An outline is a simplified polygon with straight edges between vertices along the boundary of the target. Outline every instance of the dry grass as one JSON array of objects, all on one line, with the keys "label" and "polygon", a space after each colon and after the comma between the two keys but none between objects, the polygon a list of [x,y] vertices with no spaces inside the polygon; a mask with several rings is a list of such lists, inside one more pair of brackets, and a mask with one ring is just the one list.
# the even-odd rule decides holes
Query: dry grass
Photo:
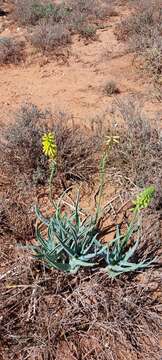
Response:
[{"label": "dry grass", "polygon": [[47,162],[41,153],[41,147],[40,140],[42,132],[38,122],[47,117],[46,113],[41,113],[34,105],[23,106],[20,111],[16,114],[15,124],[3,128],[1,133],[0,154],[0,162],[2,170],[1,183],[1,188],[2,192],[1,199],[1,214],[0,221],[5,237],[9,234],[18,241],[25,241],[33,237],[33,211],[32,206],[36,192],[36,187],[46,183],[45,182],[47,177]]},{"label": "dry grass", "polygon": [[58,149],[58,161],[59,177],[61,176],[66,180],[80,180],[87,181],[91,179],[91,175],[95,173],[97,169],[96,158],[102,142],[100,131],[100,123],[94,130],[88,134],[87,129],[76,124],[74,124],[72,116],[68,116],[67,114],[60,112],[53,114],[47,112],[42,112],[35,106],[31,104],[22,107],[16,115],[16,120],[13,125],[5,127],[2,132],[1,151],[1,158],[0,160],[3,165],[4,176],[10,176],[11,179],[14,170],[14,177],[17,187],[22,186],[26,183],[28,187],[41,184],[45,184],[48,176],[48,162],[42,152],[41,137],[44,132],[52,131],[55,132]]},{"label": "dry grass", "polygon": [[45,17],[45,18],[49,18],[50,16],[54,16],[58,11],[58,7],[51,3],[53,5],[49,6],[49,4],[51,4],[43,0],[27,0],[29,1],[21,0],[16,0],[15,3],[15,7],[14,16],[17,21],[22,25],[36,25],[39,20]]},{"label": "dry grass", "polygon": [[31,44],[35,47],[43,51],[44,52],[55,51],[58,47],[62,47],[66,46],[71,43],[71,37],[70,33],[63,24],[53,24],[53,22],[43,20],[43,21],[38,24],[34,29],[30,37]]},{"label": "dry grass", "polygon": [[15,0],[15,10],[14,15],[18,22],[24,25],[35,25],[40,19],[45,18],[49,18],[55,22],[65,23],[71,19],[75,16],[79,17],[81,16],[84,20],[94,19],[101,19],[110,16],[117,15],[113,7],[113,0],[106,0],[101,2],[100,0],[70,0],[54,3],[53,1],[39,0],[28,0],[28,3],[24,0]]},{"label": "dry grass", "polygon": [[[4,234],[11,234],[18,241],[24,241],[33,237],[35,217],[33,209],[33,205],[47,191],[49,174],[49,166],[48,161],[42,152],[41,138],[43,133],[50,130],[55,132],[58,149],[58,173],[54,181],[53,192],[53,196],[61,192],[66,188],[76,182],[88,182],[90,187],[93,182],[92,176],[98,171],[98,161],[96,162],[100,148],[102,139],[99,135],[99,128],[95,129],[91,134],[88,134],[83,127],[74,124],[71,117],[61,112],[53,115],[47,112],[41,112],[35,105],[27,105],[22,107],[16,115],[14,124],[3,128],[0,147],[0,162],[2,170],[1,183],[1,189],[3,192],[1,196],[1,212],[0,221]],[[51,125],[47,126],[50,121]],[[3,222],[6,221],[7,225]]]},{"label": "dry grass", "polygon": [[56,113],[51,130],[55,132],[58,146],[58,154],[59,152],[58,162],[59,176],[61,175],[66,181],[71,180],[86,181],[93,182],[92,176],[97,173],[98,167],[98,162],[95,160],[98,159],[98,153],[100,152],[103,138],[100,134],[100,124],[91,131],[74,123],[72,118],[66,114],[61,112],[57,114]]},{"label": "dry grass", "polygon": [[[34,228],[35,218],[34,211],[32,208],[31,197],[29,199],[29,194],[25,194],[21,193],[20,194],[16,193],[16,188],[13,195],[13,187],[12,190],[6,194],[2,199],[0,205],[0,222],[1,230],[0,235],[4,236],[5,242],[7,238],[14,239],[19,242],[25,242],[29,240],[33,239],[35,231]],[[34,193],[33,196],[34,198]]]},{"label": "dry grass", "polygon": [[133,5],[135,8],[132,15],[131,15],[120,23],[118,25],[115,32],[119,40],[129,41],[129,46],[131,51],[135,51],[137,53],[143,54],[144,58],[144,67],[152,73],[158,77],[162,71],[162,60],[161,62],[162,54],[162,47],[161,43],[162,33],[162,21],[161,4],[159,0],[149,0],[151,1],[145,0],[147,1],[136,1]]},{"label": "dry grass", "polygon": [[94,26],[81,26],[79,30],[80,35],[84,38],[88,40],[90,39],[92,40],[96,40],[96,32],[97,28]]},{"label": "dry grass", "polygon": [[[43,125],[41,129],[41,122],[48,117],[48,114],[42,112],[35,106],[31,104],[22,107],[18,113],[16,114],[14,123],[8,126],[3,128],[2,132],[1,149],[1,164],[3,163],[4,177],[10,176],[17,185],[17,187],[21,187],[23,182],[23,188],[25,182],[29,184],[30,183],[37,179],[37,183],[44,183],[44,172],[47,166],[46,160],[42,154],[41,147],[41,137],[43,133]],[[21,180],[24,178],[24,181]]]},{"label": "dry grass", "polygon": [[23,25],[37,27],[32,29],[33,33],[31,39],[33,45],[40,48],[48,48],[50,51],[56,44],[63,45],[68,42],[70,38],[70,34],[78,33],[87,38],[96,39],[96,22],[100,24],[102,20],[108,17],[116,15],[116,13],[114,9],[112,0],[106,0],[101,2],[100,0],[73,0],[60,2],[56,3],[52,2],[48,2],[45,0],[30,0],[27,2],[23,0],[17,0],[15,3],[15,9],[14,16],[17,22]]},{"label": "dry grass", "polygon": [[161,298],[162,292],[160,276],[157,271],[145,273],[141,276],[132,276],[110,281],[106,274],[98,273],[94,274],[82,272],[75,277],[69,276],[53,271],[52,273],[32,265],[30,260],[21,252],[10,262],[10,266],[2,272],[0,283],[1,290],[0,294],[1,319],[1,346],[3,359],[57,359],[66,358],[69,353],[69,359],[80,359],[101,360],[115,359],[134,360],[139,356],[141,360],[160,360],[160,347],[159,343],[161,316]]},{"label": "dry grass", "polygon": [[113,152],[111,153],[109,166],[114,168],[113,174],[117,173],[122,174],[123,179],[128,178],[138,186],[143,187],[151,183],[156,183],[157,179],[162,178],[161,168],[162,156],[162,140],[159,119],[160,115],[157,113],[157,118],[150,121],[142,109],[142,103],[140,103],[135,99],[130,97],[122,101],[116,98],[113,111],[113,122],[116,123],[116,118],[120,117],[120,123],[116,128],[111,130],[114,133],[120,135],[120,144],[114,148]]},{"label": "dry grass", "polygon": [[[96,40],[97,38],[96,32],[98,28],[102,27],[103,20],[112,16],[116,16],[116,12],[114,8],[112,0],[106,0],[102,1],[98,0],[70,0],[57,2],[42,0],[31,0],[27,1],[21,0],[15,0],[15,5],[14,18],[19,24],[27,27],[29,34],[25,38],[30,41],[33,46],[47,53],[66,46],[70,44],[73,34],[78,34],[87,40]],[[56,55],[59,57],[60,53]]]},{"label": "dry grass", "polygon": [[0,64],[12,64],[10,63],[16,64],[20,63],[24,58],[24,43],[21,41],[17,41],[14,39],[7,37],[0,37]]}]

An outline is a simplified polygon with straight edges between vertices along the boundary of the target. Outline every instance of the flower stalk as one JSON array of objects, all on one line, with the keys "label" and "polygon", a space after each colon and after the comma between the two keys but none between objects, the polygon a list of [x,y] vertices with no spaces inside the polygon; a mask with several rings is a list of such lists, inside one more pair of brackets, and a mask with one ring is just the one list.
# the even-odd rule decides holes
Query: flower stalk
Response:
[{"label": "flower stalk", "polygon": [[105,184],[105,176],[106,168],[109,152],[112,148],[114,144],[116,144],[115,145],[119,143],[119,136],[114,136],[110,135],[112,136],[106,136],[105,149],[101,158],[99,165],[99,184],[100,182],[99,188],[99,192],[98,201],[96,209],[95,223],[97,223],[100,216],[101,210],[101,201]]},{"label": "flower stalk", "polygon": [[56,176],[57,170],[57,146],[55,136],[53,133],[47,133],[49,134],[44,134],[42,138],[42,146],[44,154],[49,158],[50,162],[50,169],[51,171],[49,179],[49,194],[50,200],[53,206],[55,207],[55,204],[53,203],[52,196],[52,184],[54,176]]}]

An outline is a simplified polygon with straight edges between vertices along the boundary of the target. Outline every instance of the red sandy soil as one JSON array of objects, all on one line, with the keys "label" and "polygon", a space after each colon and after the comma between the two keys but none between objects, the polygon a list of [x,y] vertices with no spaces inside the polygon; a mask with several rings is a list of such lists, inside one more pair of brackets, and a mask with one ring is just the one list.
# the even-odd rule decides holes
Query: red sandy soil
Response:
[{"label": "red sandy soil", "polygon": [[[107,20],[106,29],[97,30],[98,40],[85,43],[84,39],[80,39],[74,35],[68,58],[61,54],[57,58],[48,57],[38,53],[34,53],[34,50],[28,47],[25,63],[18,65],[6,65],[0,67],[0,104],[1,108],[0,119],[4,123],[10,114],[12,119],[12,113],[24,103],[31,102],[37,105],[43,109],[47,108],[53,111],[58,110],[64,111],[73,114],[75,118],[83,119],[86,123],[88,119],[103,112],[112,102],[113,97],[109,97],[103,93],[103,89],[106,82],[114,79],[121,93],[118,96],[120,99],[130,94],[134,94],[145,100],[145,111],[146,109],[152,118],[160,109],[161,105],[157,99],[155,90],[148,76],[142,73],[134,60],[134,54],[128,54],[126,45],[118,41],[114,34],[114,27],[123,17],[127,15],[127,9],[123,7],[118,9],[119,15]],[[1,36],[16,36],[18,38],[23,38],[25,31],[23,28],[18,28],[9,20],[1,18],[1,23],[5,22],[5,30],[1,32]]]}]

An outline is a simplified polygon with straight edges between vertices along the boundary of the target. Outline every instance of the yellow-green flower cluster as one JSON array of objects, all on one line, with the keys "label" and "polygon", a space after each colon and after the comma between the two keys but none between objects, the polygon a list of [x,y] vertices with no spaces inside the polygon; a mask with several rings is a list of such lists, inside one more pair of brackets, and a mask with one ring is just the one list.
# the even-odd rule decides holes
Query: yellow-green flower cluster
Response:
[{"label": "yellow-green flower cluster", "polygon": [[106,144],[107,148],[109,146],[115,145],[113,144],[118,144],[119,142],[119,136],[115,136],[111,135],[112,136],[106,136]]},{"label": "yellow-green flower cluster", "polygon": [[47,133],[49,134],[44,134],[42,138],[42,145],[44,154],[52,160],[56,161],[57,155],[57,147],[55,137],[56,136],[52,133]]},{"label": "yellow-green flower cluster", "polygon": [[141,192],[133,202],[134,207],[133,210],[135,212],[139,212],[141,209],[146,208],[148,207],[150,203],[153,198],[155,193],[155,189],[154,186],[150,186],[146,188]]}]

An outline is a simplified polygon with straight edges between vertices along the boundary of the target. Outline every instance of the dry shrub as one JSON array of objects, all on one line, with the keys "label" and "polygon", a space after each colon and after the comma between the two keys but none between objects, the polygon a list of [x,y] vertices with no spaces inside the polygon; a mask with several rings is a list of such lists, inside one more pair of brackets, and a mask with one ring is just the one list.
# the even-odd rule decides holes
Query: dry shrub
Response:
[{"label": "dry shrub", "polygon": [[94,182],[92,176],[95,175],[98,169],[98,161],[97,161],[103,139],[100,129],[102,126],[99,122],[94,129],[89,130],[83,126],[74,123],[73,118],[65,113],[61,112],[55,114],[53,118],[53,125],[51,125],[50,129],[55,132],[58,149],[58,163],[59,177],[62,176],[66,181],[71,180],[71,181],[76,180],[86,181],[90,183]]},{"label": "dry shrub", "polygon": [[34,206],[33,202],[34,198],[34,193],[24,192],[18,192],[17,189],[12,186],[12,188],[4,196],[2,200],[0,205],[1,209],[0,216],[0,223],[1,229],[0,236],[4,236],[4,239],[9,238],[14,239],[19,242],[25,242],[31,239],[33,239],[35,231],[34,228],[35,221]]},{"label": "dry shrub", "polygon": [[[136,35],[137,36],[142,34],[143,36],[147,35],[148,37],[148,32],[150,32],[150,28],[155,24],[153,3],[150,4],[150,6],[146,6],[146,2],[139,2],[139,6],[138,8],[134,10],[134,13],[117,25],[116,32],[117,30],[117,35],[119,40],[126,40]],[[145,32],[146,30],[147,34]]]},{"label": "dry shrub", "polygon": [[100,1],[98,0],[80,0],[76,1],[74,0],[70,0],[69,5],[72,10],[68,17],[65,19],[66,25],[67,25],[69,30],[73,33],[78,33],[82,35],[83,37],[87,38],[91,38],[95,40],[98,38],[95,35],[97,29],[96,25],[100,28],[101,21],[108,17],[114,16],[118,15],[114,8],[114,2],[111,0]]},{"label": "dry shrub", "polygon": [[81,26],[79,30],[80,35],[84,38],[88,40],[90,39],[92,40],[96,40],[96,32],[97,28],[93,26]]},{"label": "dry shrub", "polygon": [[42,50],[43,52],[48,51],[54,51],[56,48],[66,46],[66,45],[71,43],[71,37],[70,33],[66,28],[64,24],[53,24],[53,22],[48,21],[48,22],[43,20],[43,21],[38,24],[34,29],[30,37],[30,40],[33,46],[37,48]]},{"label": "dry shrub", "polygon": [[69,3],[71,3],[71,6],[76,7],[80,13],[85,13],[87,15],[96,14],[98,12],[99,8],[99,1],[97,0],[80,0],[76,1],[74,0],[73,2],[73,0]]},{"label": "dry shrub", "polygon": [[[36,194],[36,186],[44,185],[47,178],[47,173],[48,163],[42,153],[40,140],[43,133],[43,130],[40,125],[42,120],[46,118],[47,114],[39,111],[36,106],[32,105],[21,107],[21,110],[16,115],[15,123],[4,128],[2,132],[0,147],[0,162],[2,170],[1,183],[3,194],[1,201],[2,213],[6,220],[6,225],[1,224],[5,236],[11,235],[18,241],[24,241],[33,238],[34,230],[34,212],[32,207]],[[4,221],[2,217],[0,221]]]},{"label": "dry shrub", "polygon": [[17,64],[24,59],[24,43],[21,41],[17,41],[14,39],[7,37],[0,37],[0,64],[9,64],[14,63],[12,64]]},{"label": "dry shrub", "polygon": [[80,0],[74,1],[76,0],[71,0],[70,3],[70,4],[74,11],[79,13],[86,17],[88,20],[89,16],[91,18],[101,19],[106,17],[107,16],[112,16],[114,13],[112,6],[113,4],[112,0],[103,1],[101,2],[98,0]]},{"label": "dry shrub", "polygon": [[44,185],[48,176],[48,162],[42,152],[41,139],[43,133],[50,131],[54,132],[56,136],[56,140],[58,148],[58,165],[59,177],[63,176],[66,180],[73,179],[88,181],[91,179],[91,175],[95,173],[97,169],[96,158],[101,144],[100,123],[91,131],[86,129],[78,124],[74,124],[72,117],[62,112],[58,112],[51,114],[47,111],[42,113],[34,104],[27,104],[21,108],[16,115],[16,119],[14,123],[6,128],[2,130],[1,153],[1,158],[0,160],[3,165],[4,178],[10,176],[16,183],[18,188],[24,187],[24,183],[28,187],[41,184]]},{"label": "dry shrub", "polygon": [[137,185],[142,187],[155,182],[161,175],[162,149],[162,141],[159,120],[160,114],[151,122],[142,111],[142,104],[135,99],[131,97],[122,101],[116,99],[114,110],[114,121],[119,115],[120,119],[119,125],[113,131],[120,136],[120,144],[114,148],[113,152],[111,153],[110,164],[116,171],[122,174],[123,179],[128,178]]},{"label": "dry shrub", "polygon": [[104,93],[109,96],[111,96],[111,95],[120,93],[119,89],[115,81],[111,80],[107,82],[104,87]]},{"label": "dry shrub", "polygon": [[33,182],[40,183],[44,183],[44,181],[46,176],[44,172],[47,166],[47,162],[45,158],[42,153],[41,144],[41,137],[43,133],[43,127],[41,127],[41,123],[43,119],[47,119],[48,114],[40,111],[36,106],[31,104],[22,106],[19,112],[17,112],[14,123],[4,128],[2,132],[1,151],[1,157],[0,161],[3,165],[4,177],[8,176],[13,179],[14,183],[16,183],[17,188],[24,187],[25,182],[28,186]]},{"label": "dry shrub", "polygon": [[[17,0],[15,3],[15,17],[17,21],[24,25],[28,25],[30,24],[36,26],[41,19],[49,22],[54,25],[59,24],[65,25],[66,32],[69,31],[72,33],[79,32],[81,27],[90,27],[94,22],[99,21],[107,17],[116,15],[113,4],[113,0],[106,0],[101,2],[98,0],[72,0],[54,3],[53,1],[49,2],[45,0],[29,0],[28,2],[23,0]],[[38,26],[37,30],[40,28]]]},{"label": "dry shrub", "polygon": [[[99,135],[99,129],[95,129],[92,133],[88,134],[83,127],[74,124],[72,118],[65,114],[60,112],[53,115],[48,112],[41,112],[35,105],[29,104],[22,107],[16,115],[15,123],[3,128],[0,146],[0,163],[2,171],[1,182],[1,187],[3,194],[1,201],[2,205],[2,216],[0,221],[3,226],[3,232],[13,234],[17,241],[31,239],[33,236],[33,226],[35,219],[33,207],[39,197],[43,196],[42,193],[47,191],[48,180],[49,176],[49,166],[48,161],[42,152],[41,138],[44,132],[52,131],[55,132],[58,149],[58,173],[54,181],[53,191],[55,196],[76,181],[87,181],[91,186],[92,182],[92,175],[96,173],[98,168],[98,163],[96,159],[101,143],[101,138]],[[4,215],[7,220],[7,228],[3,224]],[[48,126],[49,121],[52,125]]]},{"label": "dry shrub", "polygon": [[162,60],[161,62],[162,54],[162,19],[161,4],[159,0],[154,1],[150,0],[151,1],[145,0],[147,1],[139,1],[135,2],[135,9],[132,15],[127,18],[117,25],[115,32],[119,40],[128,40],[129,42],[130,49],[139,53],[144,53],[145,66],[154,74],[161,74],[162,68]]},{"label": "dry shrub", "polygon": [[[71,354],[70,359],[84,359],[88,356],[89,360],[107,360],[111,359],[136,360],[139,356],[140,360],[160,360],[160,346],[161,300],[162,290],[160,276],[157,271],[147,272],[142,275],[126,277],[111,281],[106,274],[96,273],[92,275],[90,272],[81,272],[76,277],[68,276],[62,273],[42,271],[39,267],[33,267],[29,258],[20,253],[15,258],[16,262],[11,265],[7,274],[8,267],[2,274],[0,284],[1,290],[0,295],[1,319],[1,350],[5,359],[57,359],[67,358],[67,353]],[[68,352],[64,349],[66,344],[68,348]]]},{"label": "dry shrub", "polygon": [[107,5],[107,1],[101,4],[99,0],[76,0],[78,1],[73,0],[54,3],[53,1],[39,0],[28,0],[28,3],[24,0],[15,0],[15,17],[21,24],[26,25],[30,24],[34,25],[42,18],[49,18],[56,22],[68,22],[72,15],[77,14],[86,18],[93,15],[93,17],[101,17],[106,16],[107,12],[109,15],[108,9],[110,9],[110,4],[112,4],[112,0],[109,0]]},{"label": "dry shrub", "polygon": [[73,9],[70,4],[69,2],[65,2],[55,3],[53,1],[39,0],[27,0],[29,1],[21,0],[16,0],[15,5],[15,10],[14,14],[17,21],[23,25],[35,25],[42,19],[49,19],[53,21],[53,23],[64,23],[69,17]]},{"label": "dry shrub", "polygon": [[156,28],[155,31],[152,32],[152,35],[149,46],[148,47],[145,52],[145,60],[144,67],[155,76],[155,78],[158,82],[158,77],[159,79],[162,74],[162,34],[161,36],[158,34],[157,33]]},{"label": "dry shrub", "polygon": [[41,8],[44,3],[44,1],[42,0],[27,0],[29,1],[23,0],[15,0],[15,10],[14,15],[16,19],[20,24],[25,25],[30,25],[28,24],[34,25],[39,21],[43,14],[42,15],[38,13],[38,7]]}]

